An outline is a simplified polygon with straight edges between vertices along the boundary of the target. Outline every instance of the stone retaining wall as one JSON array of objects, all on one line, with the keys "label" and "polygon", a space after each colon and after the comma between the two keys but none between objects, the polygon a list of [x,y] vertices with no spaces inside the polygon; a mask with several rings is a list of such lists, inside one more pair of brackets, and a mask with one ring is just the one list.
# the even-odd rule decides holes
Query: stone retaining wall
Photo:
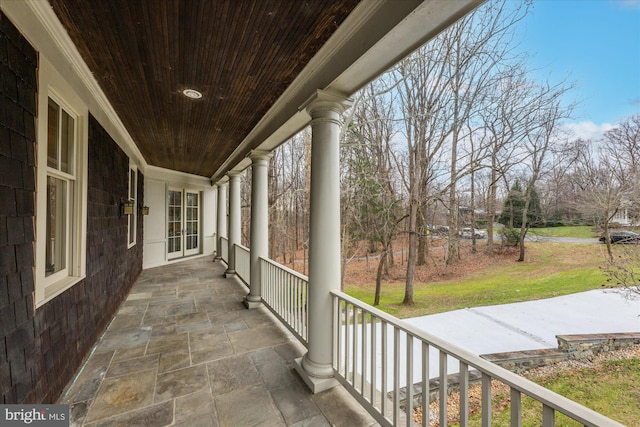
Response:
[{"label": "stone retaining wall", "polygon": [[[520,373],[526,370],[543,366],[551,365],[564,360],[582,360],[591,358],[599,353],[623,349],[640,344],[640,332],[631,333],[590,334],[576,335],[557,335],[558,348],[554,348],[507,352],[481,355],[481,357],[515,373]],[[429,402],[437,401],[440,382],[439,378],[434,378],[429,381]],[[447,377],[449,394],[459,391],[459,381],[458,374],[452,374]],[[422,387],[420,382],[413,385],[413,404],[415,408],[421,406]],[[479,383],[482,375],[476,370],[469,370],[469,386]],[[399,391],[400,401],[400,407],[404,409],[406,402],[406,388],[404,387]],[[392,393],[388,393],[388,398],[393,398]]]}]

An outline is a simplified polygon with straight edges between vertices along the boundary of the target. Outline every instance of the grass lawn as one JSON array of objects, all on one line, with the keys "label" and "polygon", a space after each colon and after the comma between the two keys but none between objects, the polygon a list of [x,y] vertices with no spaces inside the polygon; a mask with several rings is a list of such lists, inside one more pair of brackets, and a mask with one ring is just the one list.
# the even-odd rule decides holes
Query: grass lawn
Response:
[{"label": "grass lawn", "polygon": [[[597,355],[594,359],[585,361],[567,361],[546,367],[536,368],[523,374],[532,381],[625,425],[639,426],[640,412],[640,347],[636,347]],[[494,380],[491,387],[492,403],[491,426],[510,426],[510,386]],[[542,425],[542,404],[523,394],[521,418],[523,427],[536,427]],[[481,425],[481,386],[475,385],[469,389],[469,408],[470,414],[469,425]],[[459,422],[459,393],[455,391],[447,397],[448,415],[448,424],[457,426]],[[578,426],[582,425],[557,412],[555,419],[555,426]],[[433,401],[430,406],[430,415],[437,416],[439,409],[439,401]],[[422,419],[422,413],[418,408],[414,420],[419,424]]]},{"label": "grass lawn", "polygon": [[[462,308],[501,304],[547,298],[601,288],[605,285],[606,281],[598,267],[603,264],[603,246],[595,244],[582,244],[539,242],[527,243],[527,261],[517,263],[514,258],[487,265],[483,265],[460,277],[432,281],[428,283],[416,283],[414,291],[415,306],[405,306],[401,304],[404,294],[404,282],[383,283],[382,288],[380,309],[397,317],[404,318],[444,312]],[[373,302],[375,283],[362,283],[357,285],[346,285],[345,292],[369,304]]]},{"label": "grass lawn", "polygon": [[538,228],[529,229],[529,235],[535,236],[535,235],[547,237],[558,237],[581,238],[596,238],[600,236],[600,231],[597,227],[591,226],[564,226],[560,227]]},{"label": "grass lawn", "polygon": [[[516,256],[479,256],[468,253],[463,256],[462,263],[467,263],[473,268],[463,268],[452,274],[431,275],[428,283],[416,283],[414,291],[415,306],[408,307],[401,304],[404,294],[404,283],[396,277],[394,281],[383,283],[380,309],[400,318],[412,317],[449,311],[462,308],[501,304],[547,298],[601,288],[606,285],[606,278],[599,268],[605,261],[605,246],[600,244],[547,242],[527,242],[526,247],[526,262],[515,262]],[[550,373],[532,380],[566,397],[627,425],[640,426],[640,359],[637,355],[627,360],[608,360],[582,368],[550,369]],[[507,386],[495,385],[493,400],[492,426],[509,426],[509,390]],[[522,406],[522,426],[541,426],[541,404],[523,395]],[[369,304],[373,301],[375,282],[346,285],[347,293]],[[558,227],[551,230],[546,236],[567,237],[595,237],[588,227]],[[580,425],[557,413],[555,426]],[[474,410],[469,425],[480,425],[479,415]]]},{"label": "grass lawn", "polygon": [[[569,373],[562,370],[534,381],[541,385],[628,426],[640,426],[640,407],[638,403],[640,399],[640,358],[631,358],[620,360],[609,360],[580,369],[572,369]],[[528,397],[523,397],[522,404],[522,427],[533,427],[542,425],[542,405]],[[510,426],[510,412],[508,408],[509,392],[506,390],[494,397],[492,426]],[[556,426],[578,426],[582,425],[561,414],[556,414]]]}]

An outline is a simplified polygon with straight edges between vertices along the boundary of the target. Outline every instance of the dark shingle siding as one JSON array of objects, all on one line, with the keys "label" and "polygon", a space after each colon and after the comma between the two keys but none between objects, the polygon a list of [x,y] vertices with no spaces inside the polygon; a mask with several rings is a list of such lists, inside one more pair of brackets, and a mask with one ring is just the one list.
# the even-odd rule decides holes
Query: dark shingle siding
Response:
[{"label": "dark shingle siding", "polygon": [[[89,134],[87,258],[87,274],[85,279],[36,310],[34,306],[36,158],[35,126],[38,54],[4,14],[0,11],[0,403],[51,403],[56,401],[111,318],[142,269],[142,216],[138,222],[138,244],[127,251],[127,219],[119,215],[119,201],[127,197],[128,161],[126,155],[93,117],[89,117]],[[139,174],[139,199],[143,200],[143,176]]]}]

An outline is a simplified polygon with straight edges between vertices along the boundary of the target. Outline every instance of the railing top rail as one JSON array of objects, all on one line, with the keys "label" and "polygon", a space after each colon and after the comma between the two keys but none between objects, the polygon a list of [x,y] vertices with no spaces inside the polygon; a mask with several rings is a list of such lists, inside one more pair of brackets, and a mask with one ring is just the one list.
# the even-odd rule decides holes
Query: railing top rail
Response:
[{"label": "railing top rail", "polygon": [[259,257],[261,258],[259,259],[278,268],[283,270],[292,275],[295,276],[300,279],[306,281],[308,281],[308,277],[296,271],[276,262],[268,258]]},{"label": "railing top rail", "polygon": [[243,245],[237,243],[233,246],[239,247],[238,248],[243,250],[247,252],[250,252],[250,249],[247,247]]},{"label": "railing top rail", "polygon": [[490,362],[462,348],[447,342],[418,328],[346,294],[339,291],[331,291],[332,295],[359,307],[411,336],[427,342],[442,351],[475,368],[554,409],[571,417],[587,426],[608,426],[625,427],[603,415],[516,374]]}]

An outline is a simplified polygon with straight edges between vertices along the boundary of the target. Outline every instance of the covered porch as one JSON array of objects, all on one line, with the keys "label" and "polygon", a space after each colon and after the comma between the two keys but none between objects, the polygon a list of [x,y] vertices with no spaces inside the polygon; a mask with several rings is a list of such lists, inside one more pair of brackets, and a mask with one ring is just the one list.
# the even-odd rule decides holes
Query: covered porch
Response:
[{"label": "covered porch", "polygon": [[[521,395],[528,395],[541,403],[543,426],[553,426],[558,412],[589,426],[618,425],[608,419],[340,292],[340,221],[339,152],[342,115],[351,104],[350,97],[379,74],[483,2],[475,0],[446,1],[394,0],[332,1],[192,1],[136,2],[121,0],[97,4],[88,0],[0,0],[3,84],[2,113],[2,233],[0,387],[4,403],[67,403],[77,424],[90,425],[411,425],[414,408],[423,406],[423,425],[428,425],[428,395],[414,396],[412,386],[401,404],[401,387],[440,378],[439,401],[447,401],[449,366],[459,372],[463,397],[468,393],[470,371],[477,371],[482,379],[482,424],[491,426],[491,380],[501,381],[512,387],[511,425],[521,425]],[[275,148],[307,126],[311,126],[309,278],[288,270],[268,259],[268,158]],[[250,247],[241,246],[240,174],[250,166],[252,172]],[[467,425],[468,404],[461,396],[461,425]],[[440,425],[447,423],[446,404],[439,411]]]},{"label": "covered porch", "polygon": [[175,264],[144,270],[77,376],[69,385],[59,402],[70,405],[71,423],[78,426],[109,425],[243,426],[248,425],[282,426],[373,425],[378,423],[341,387],[336,387],[314,396],[294,370],[294,360],[304,354],[305,349],[265,308],[247,310],[242,302],[247,290],[239,281],[222,277],[227,266],[206,256]]}]

